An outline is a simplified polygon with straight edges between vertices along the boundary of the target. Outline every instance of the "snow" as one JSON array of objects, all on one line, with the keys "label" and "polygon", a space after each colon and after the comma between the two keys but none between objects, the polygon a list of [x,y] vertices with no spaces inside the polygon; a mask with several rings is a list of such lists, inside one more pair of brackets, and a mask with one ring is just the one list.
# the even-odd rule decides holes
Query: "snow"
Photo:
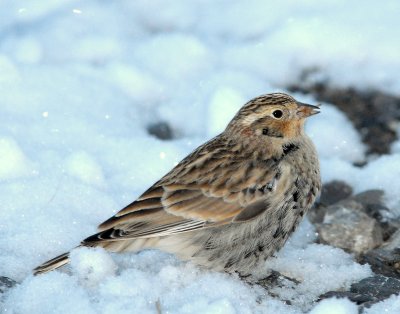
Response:
[{"label": "snow", "polygon": [[3,180],[20,177],[27,176],[31,174],[30,168],[31,168],[30,162],[13,138],[2,137],[0,140],[0,179]]},{"label": "snow", "polygon": [[307,306],[320,295],[330,291],[349,289],[351,284],[371,275],[372,273],[368,265],[361,266],[353,261],[352,257],[340,249],[335,248],[325,245],[312,243],[316,237],[316,232],[311,224],[306,219],[302,224],[300,229],[294,234],[282,250],[277,254],[277,258],[272,258],[266,262],[267,269],[272,269],[292,279],[299,281],[300,283],[296,285],[287,281],[285,286],[272,289],[272,292],[280,297],[280,299],[287,300],[303,309],[307,309]]},{"label": "snow", "polygon": [[[73,251],[71,268],[33,277],[30,270],[42,262],[77,246],[82,239],[94,233],[98,224],[134,199],[201,143],[222,131],[237,110],[250,98],[268,92],[286,91],[288,86],[301,80],[305,83],[328,80],[331,85],[380,89],[400,96],[398,21],[400,2],[393,0],[380,7],[372,0],[362,2],[335,1],[321,2],[312,0],[271,2],[256,0],[246,1],[174,0],[101,2],[96,0],[43,2],[44,1],[0,1],[0,276],[7,276],[22,283],[0,298],[0,310],[7,313],[154,313],[158,311],[176,313],[314,313],[356,313],[355,305],[347,300],[330,299],[314,304],[319,294],[334,289],[346,289],[352,283],[371,275],[370,267],[357,264],[351,256],[338,249],[314,243],[315,231],[306,219],[283,250],[259,272],[260,277],[272,268],[301,282],[294,288],[289,278],[283,287],[274,289],[275,298],[260,287],[250,285],[233,276],[205,271],[159,251],[145,251],[134,254],[111,254],[99,249],[80,248]],[[307,129],[319,151],[323,182],[338,178],[347,181],[357,191],[373,188],[383,188],[388,205],[400,215],[400,143],[393,143],[391,155],[378,157],[363,168],[354,167],[353,163],[365,160],[365,147],[360,140],[360,136],[343,113],[330,104],[323,103],[321,114],[308,120]],[[145,127],[160,121],[170,124],[178,138],[171,141],[161,141],[148,134]],[[399,297],[393,297],[372,307],[367,313],[379,313],[386,309],[398,311]],[[293,94],[300,101],[317,104],[310,95]],[[302,79],[304,70],[310,74]]]},{"label": "snow", "polygon": [[352,125],[348,118],[341,112],[331,105],[326,104],[322,104],[321,108],[324,114],[319,116],[318,119],[310,119],[306,130],[313,140],[314,143],[317,147],[320,158],[324,159],[328,159],[332,157],[351,162],[363,161],[366,149],[364,144],[361,143],[360,136]]},{"label": "snow", "polygon": [[113,260],[109,254],[103,249],[99,248],[84,248],[80,247],[71,251],[70,262],[73,275],[74,273],[78,277],[80,281],[90,287],[96,285],[101,282],[106,278],[115,274],[116,268],[117,268]]},{"label": "snow", "polygon": [[332,299],[328,299],[321,301],[311,312],[310,310],[310,314],[355,314],[359,313],[358,308],[355,304],[346,299],[342,299],[330,298]]},{"label": "snow", "polygon": [[224,131],[225,127],[240,108],[246,101],[241,94],[237,91],[231,88],[227,87],[226,88],[222,87],[217,90],[211,97],[208,108],[208,133],[210,137],[215,136]]},{"label": "snow", "polygon": [[398,192],[400,188],[400,183],[399,179],[400,175],[400,153],[395,153],[390,155],[383,155],[371,161],[363,168],[356,167],[341,159],[336,157],[324,159],[321,160],[321,168],[323,181],[328,181],[336,179],[340,179],[344,180],[354,187],[355,192],[361,192],[370,189],[382,189],[385,193],[384,197],[387,204],[393,211],[396,215],[400,215],[400,196]]},{"label": "snow", "polygon": [[370,314],[391,313],[398,313],[400,310],[400,299],[397,295],[392,295],[391,297],[385,300],[373,305],[373,306],[365,311],[366,314]]},{"label": "snow", "polygon": [[53,272],[48,275],[35,277],[30,276],[25,279],[24,283],[12,290],[3,307],[19,313],[33,312],[38,313],[103,313],[133,313],[156,313],[157,303],[162,312],[187,313],[236,313],[240,309],[241,313],[263,312],[268,313],[280,312],[291,313],[298,313],[283,303],[266,296],[260,288],[250,286],[226,274],[205,272],[197,269],[189,264],[184,265],[171,256],[153,251],[145,251],[135,255],[127,256],[114,256],[125,267],[117,275],[113,275],[114,266],[104,252],[90,252],[91,249],[83,248],[73,252],[72,266],[74,275],[70,276],[59,272]]},{"label": "snow", "polygon": [[102,170],[100,166],[94,159],[94,158],[87,153],[83,151],[72,153],[72,154],[66,158],[65,163],[66,172],[72,177],[75,177],[85,183],[100,187],[105,185],[105,181],[104,176]]}]

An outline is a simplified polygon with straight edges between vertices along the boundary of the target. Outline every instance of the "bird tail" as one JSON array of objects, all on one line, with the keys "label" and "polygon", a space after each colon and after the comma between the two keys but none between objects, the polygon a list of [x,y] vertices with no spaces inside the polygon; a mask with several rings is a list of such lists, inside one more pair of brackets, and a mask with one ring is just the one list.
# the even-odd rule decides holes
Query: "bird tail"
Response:
[{"label": "bird tail", "polygon": [[[117,241],[103,240],[99,240],[98,236],[100,233],[92,236],[84,240],[78,247],[101,247],[111,252],[138,251],[144,248],[153,247],[157,247],[158,238],[144,238],[130,239]],[[69,263],[70,260],[69,256],[70,252],[67,252],[48,261],[37,267],[33,271],[34,275],[37,275],[49,272],[65,265]]]},{"label": "bird tail", "polygon": [[34,275],[37,275],[49,272],[62,266],[68,263],[69,261],[69,252],[67,252],[52,259],[35,268],[33,271]]}]

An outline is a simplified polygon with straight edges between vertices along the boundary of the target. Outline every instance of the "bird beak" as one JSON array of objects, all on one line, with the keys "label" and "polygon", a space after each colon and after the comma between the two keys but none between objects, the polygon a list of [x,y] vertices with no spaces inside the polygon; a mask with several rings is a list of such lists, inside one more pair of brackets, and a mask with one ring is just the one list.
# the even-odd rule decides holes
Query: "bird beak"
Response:
[{"label": "bird beak", "polygon": [[296,102],[298,106],[297,113],[298,116],[302,118],[304,118],[320,113],[319,108],[320,110],[320,107],[299,102]]}]

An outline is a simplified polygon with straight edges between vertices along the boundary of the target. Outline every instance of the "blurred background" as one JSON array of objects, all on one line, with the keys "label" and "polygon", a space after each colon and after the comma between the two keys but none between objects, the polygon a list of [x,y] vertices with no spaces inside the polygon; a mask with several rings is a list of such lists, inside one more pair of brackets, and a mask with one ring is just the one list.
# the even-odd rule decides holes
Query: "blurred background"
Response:
[{"label": "blurred background", "polygon": [[[396,95],[400,93],[399,71],[400,41],[398,34],[400,7],[399,1],[386,1],[381,6],[372,1],[359,2],[334,0],[321,2],[312,0],[271,2],[258,0],[244,1],[173,0],[137,1],[82,1],[60,0],[49,3],[38,0],[26,1],[1,1],[0,6],[0,80],[2,87],[2,106],[16,106],[5,98],[14,93],[8,89],[17,82],[24,85],[24,114],[29,114],[36,110],[45,112],[51,109],[73,111],[71,107],[76,107],[77,114],[85,114],[89,120],[103,117],[109,109],[132,118],[130,123],[147,125],[161,121],[167,123],[174,135],[207,136],[217,134],[241,104],[259,94],[278,90],[312,92],[318,100],[350,104],[348,100],[354,96],[351,92],[341,97],[332,95],[332,88],[353,88],[364,92],[372,90]],[[362,107],[352,116],[361,115],[370,108]],[[385,115],[394,115],[393,108],[388,108]],[[164,137],[172,136],[168,129]],[[136,121],[139,109],[141,118]]]}]

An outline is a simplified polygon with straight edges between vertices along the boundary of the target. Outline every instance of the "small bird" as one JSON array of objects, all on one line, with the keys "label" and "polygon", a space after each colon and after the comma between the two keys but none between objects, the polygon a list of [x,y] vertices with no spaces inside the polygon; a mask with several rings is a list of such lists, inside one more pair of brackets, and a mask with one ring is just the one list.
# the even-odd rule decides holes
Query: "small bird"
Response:
[{"label": "small bird", "polygon": [[[218,271],[235,272],[242,276],[248,276],[268,258],[281,248],[314,202],[321,188],[319,163],[314,145],[304,131],[304,123],[306,118],[319,112],[319,107],[302,103],[283,93],[273,93],[257,97],[244,104],[222,133],[197,148],[137,199],[100,225],[99,232],[83,240],[79,246],[102,247],[112,252],[125,252],[153,248],[172,253],[180,258],[206,268]],[[35,274],[45,273],[69,263],[69,253],[65,253],[34,269]]]}]

